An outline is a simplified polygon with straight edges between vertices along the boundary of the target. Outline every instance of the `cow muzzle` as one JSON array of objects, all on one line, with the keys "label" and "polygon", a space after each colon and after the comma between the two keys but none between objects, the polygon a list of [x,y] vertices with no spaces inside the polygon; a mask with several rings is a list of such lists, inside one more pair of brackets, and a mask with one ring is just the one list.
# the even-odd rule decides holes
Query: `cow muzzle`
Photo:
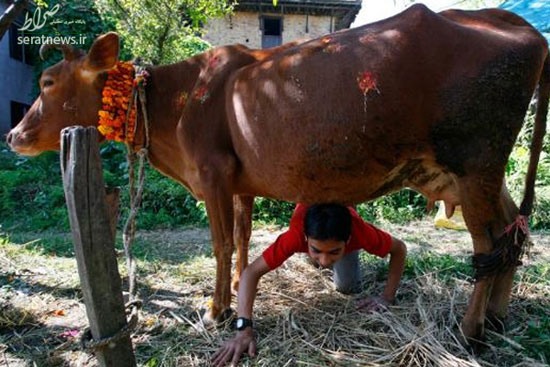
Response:
[{"label": "cow muzzle", "polygon": [[15,135],[11,132],[10,131],[7,135],[6,140],[7,144],[11,147],[11,144],[13,140],[14,136]]},{"label": "cow muzzle", "polygon": [[23,134],[14,129],[8,133],[6,137],[6,141],[9,146],[11,150],[19,154],[27,156],[35,156],[41,153],[41,152],[33,147],[33,143],[36,139],[32,138],[31,134]]}]

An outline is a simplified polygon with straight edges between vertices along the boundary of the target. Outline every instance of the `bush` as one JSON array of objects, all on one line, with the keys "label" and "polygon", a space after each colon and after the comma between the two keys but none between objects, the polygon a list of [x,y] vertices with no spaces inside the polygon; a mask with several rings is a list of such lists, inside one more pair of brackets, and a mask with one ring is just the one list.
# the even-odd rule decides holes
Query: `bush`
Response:
[{"label": "bush", "polygon": [[[44,230],[51,228],[69,230],[69,225],[61,177],[58,153],[48,152],[33,158],[19,156],[12,152],[3,144],[0,148],[0,221],[4,227],[23,231]],[[186,225],[207,225],[207,219],[204,205],[198,203],[180,184],[163,176],[154,169],[146,167],[146,180],[142,208],[138,216],[138,227],[143,229],[170,228]],[[107,186],[121,187],[121,218],[127,217],[129,200],[127,184],[128,180],[127,165],[124,147],[120,144],[109,142],[101,146],[104,180]]]},{"label": "bush", "polygon": [[[377,199],[369,202],[357,205],[356,208],[359,214],[366,220],[373,222],[380,222],[385,221],[393,223],[406,223],[416,219],[422,218],[426,213],[426,199],[420,194],[408,189],[404,189],[400,191]],[[268,224],[287,225],[292,214],[295,204],[287,202],[263,198],[256,198],[253,219],[257,222],[263,224]]]},{"label": "bush", "polygon": [[372,222],[379,222],[384,221],[401,224],[409,222],[413,220],[422,218],[426,213],[427,201],[421,194],[409,189],[404,189],[397,192],[357,206],[358,213],[365,219]]},{"label": "bush", "polygon": [[3,144],[0,148],[0,221],[2,225],[24,230],[43,230],[49,228],[68,228],[68,219],[66,213],[64,195],[61,180],[58,153],[47,153],[35,158],[28,158],[15,155]]},{"label": "bush", "polygon": [[[527,117],[524,125],[520,133],[507,165],[506,170],[506,182],[509,190],[516,203],[519,205],[523,196],[524,187],[530,155],[530,151],[534,122],[534,114],[530,113]],[[550,229],[550,129],[547,128],[547,133],[544,138],[543,147],[540,158],[537,171],[537,177],[535,189],[535,197],[534,210],[530,218],[530,227],[533,229]]]},{"label": "bush", "polygon": [[[164,176],[147,164],[142,206],[137,219],[138,228],[148,229],[161,228],[173,228],[188,225],[207,225],[208,222],[204,205],[197,202],[189,192],[180,184]],[[128,191],[128,167],[125,150],[122,144],[107,142],[102,145],[101,152],[103,161],[104,179],[107,186],[119,186],[122,190],[121,201],[122,217],[126,217],[128,213],[129,200]]]}]

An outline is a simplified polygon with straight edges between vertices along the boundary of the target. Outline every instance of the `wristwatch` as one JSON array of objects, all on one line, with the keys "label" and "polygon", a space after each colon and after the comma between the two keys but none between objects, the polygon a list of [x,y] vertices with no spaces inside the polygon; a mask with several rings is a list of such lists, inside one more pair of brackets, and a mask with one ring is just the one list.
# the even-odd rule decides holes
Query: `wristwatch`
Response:
[{"label": "wristwatch", "polygon": [[238,331],[241,331],[247,328],[248,327],[252,327],[253,325],[253,324],[252,320],[242,317],[240,317],[236,319],[236,327]]}]

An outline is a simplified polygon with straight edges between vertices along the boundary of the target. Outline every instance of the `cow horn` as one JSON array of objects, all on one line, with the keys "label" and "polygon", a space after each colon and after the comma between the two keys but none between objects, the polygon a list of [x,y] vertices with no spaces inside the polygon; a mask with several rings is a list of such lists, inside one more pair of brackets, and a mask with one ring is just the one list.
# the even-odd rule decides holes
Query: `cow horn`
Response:
[{"label": "cow horn", "polygon": [[64,44],[53,44],[45,43],[40,47],[39,54],[41,59],[44,60],[46,55],[50,50],[54,49],[62,51],[65,60],[70,61],[78,57],[83,55],[83,51],[80,50],[70,45]]}]

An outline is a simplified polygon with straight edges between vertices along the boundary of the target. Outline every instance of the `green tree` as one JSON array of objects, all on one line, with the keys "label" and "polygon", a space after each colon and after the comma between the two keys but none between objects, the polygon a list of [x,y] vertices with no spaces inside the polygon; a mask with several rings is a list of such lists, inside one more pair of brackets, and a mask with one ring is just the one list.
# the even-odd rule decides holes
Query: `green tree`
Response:
[{"label": "green tree", "polygon": [[95,0],[96,5],[103,19],[110,21],[115,24],[115,29],[125,41],[123,48],[135,55],[139,55],[146,61],[155,64],[165,64],[179,61],[207,49],[210,46],[199,38],[204,25],[212,18],[225,16],[232,11],[232,5],[226,0],[105,0]]},{"label": "green tree", "polygon": [[[74,46],[87,51],[96,37],[109,31],[115,30],[115,24],[107,19],[102,19],[94,4],[93,0],[51,0],[46,1],[35,2],[42,10],[51,9],[56,5],[60,5],[59,10],[55,15],[55,18],[48,21],[38,30],[29,32],[25,30],[24,35],[35,36],[46,35],[51,37],[60,36],[77,36],[85,42]],[[46,60],[40,60],[38,56],[38,51],[39,45],[30,45],[30,54],[34,56],[34,80],[32,94],[35,98],[39,94],[38,79],[43,70],[60,61],[62,57],[61,53],[53,52],[47,55]],[[126,53],[122,53],[122,59],[129,59],[133,55]],[[32,18],[34,9],[27,14]]]}]

